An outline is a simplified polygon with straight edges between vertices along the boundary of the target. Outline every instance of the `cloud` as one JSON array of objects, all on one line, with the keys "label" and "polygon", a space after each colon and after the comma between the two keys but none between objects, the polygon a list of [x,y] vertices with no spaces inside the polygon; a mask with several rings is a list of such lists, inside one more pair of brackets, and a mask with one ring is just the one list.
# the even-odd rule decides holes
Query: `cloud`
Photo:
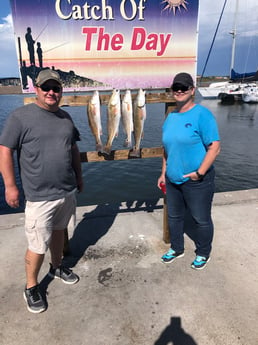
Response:
[{"label": "cloud", "polygon": [[2,19],[3,23],[0,24],[0,44],[1,58],[0,63],[1,77],[19,77],[19,70],[18,65],[15,45],[14,32],[12,18],[11,14],[10,14],[3,18]]},{"label": "cloud", "polygon": [[0,24],[0,29],[1,41],[5,41],[11,39],[9,38],[13,39],[13,34],[14,32],[13,27],[13,23],[11,14],[10,14],[3,18],[1,18],[3,22],[4,23]]}]

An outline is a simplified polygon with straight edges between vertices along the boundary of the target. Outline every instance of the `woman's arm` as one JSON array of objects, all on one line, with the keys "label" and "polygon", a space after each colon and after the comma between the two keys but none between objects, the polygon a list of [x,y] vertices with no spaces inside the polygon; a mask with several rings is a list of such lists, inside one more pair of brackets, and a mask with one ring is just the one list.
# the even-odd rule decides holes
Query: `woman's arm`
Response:
[{"label": "woman's arm", "polygon": [[166,156],[164,148],[163,151],[162,165],[162,169],[160,177],[158,178],[157,185],[159,189],[161,189],[160,184],[161,183],[165,183],[165,179],[166,167]]},{"label": "woman's arm", "polygon": [[[201,175],[205,175],[205,174],[211,166],[220,152],[220,141],[213,141],[208,147],[207,152],[200,166],[197,171]],[[200,178],[199,177],[196,172],[192,172],[186,175],[184,175],[184,177],[188,177],[193,180],[197,180]]]}]

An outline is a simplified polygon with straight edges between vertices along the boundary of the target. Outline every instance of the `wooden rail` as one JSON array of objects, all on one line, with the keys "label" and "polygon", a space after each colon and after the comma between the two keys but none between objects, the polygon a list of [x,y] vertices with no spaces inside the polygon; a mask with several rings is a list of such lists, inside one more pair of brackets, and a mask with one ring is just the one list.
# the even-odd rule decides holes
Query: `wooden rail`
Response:
[{"label": "wooden rail", "polygon": [[139,157],[133,156],[133,150],[112,150],[110,154],[107,154],[99,152],[94,151],[86,152],[80,152],[81,160],[81,162],[99,162],[103,161],[120,160],[136,159],[143,158],[149,158],[162,157],[163,155],[163,148],[161,147],[156,147],[152,148],[144,148],[140,149],[140,155]]},{"label": "wooden rail", "polygon": [[[67,95],[63,94],[60,104],[60,106],[86,106],[92,96],[91,94],[79,95]],[[158,93],[146,92],[146,103],[171,103],[175,104],[175,100],[170,92],[164,92]],[[100,101],[102,105],[107,105],[109,100],[111,96],[111,92],[110,94],[101,94],[100,92]],[[24,104],[34,103],[35,101],[35,96],[33,97],[25,97],[24,100]],[[135,99],[137,94],[132,92],[132,97],[133,101]]]}]

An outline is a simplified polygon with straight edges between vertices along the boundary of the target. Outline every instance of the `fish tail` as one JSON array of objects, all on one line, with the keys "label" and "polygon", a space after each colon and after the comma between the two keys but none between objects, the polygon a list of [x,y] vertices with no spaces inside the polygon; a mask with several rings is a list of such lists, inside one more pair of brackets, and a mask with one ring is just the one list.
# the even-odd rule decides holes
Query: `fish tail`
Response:
[{"label": "fish tail", "polygon": [[99,143],[97,143],[96,146],[96,151],[98,152],[102,152],[103,150],[103,146],[101,142]]},{"label": "fish tail", "polygon": [[104,147],[104,153],[109,154],[111,153],[111,146],[108,144],[107,143]]},{"label": "fish tail", "polygon": [[128,148],[132,146],[131,140],[128,138],[126,138],[124,142],[123,146]]},{"label": "fish tail", "polygon": [[134,147],[132,151],[130,152],[130,156],[135,157],[141,157],[140,148],[138,148]]}]

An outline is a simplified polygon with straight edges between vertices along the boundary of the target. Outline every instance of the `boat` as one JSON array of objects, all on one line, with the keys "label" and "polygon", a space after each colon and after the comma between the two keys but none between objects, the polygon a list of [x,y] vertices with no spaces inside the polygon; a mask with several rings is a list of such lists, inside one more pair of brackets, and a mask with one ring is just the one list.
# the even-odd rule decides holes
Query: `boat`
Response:
[{"label": "boat", "polygon": [[[252,78],[250,76],[250,80],[244,78],[238,81],[233,79],[228,80],[230,81],[218,82],[212,82],[209,86],[205,87],[198,87],[198,90],[203,98],[214,98],[219,99],[223,102],[232,101],[236,99],[241,100],[245,102],[255,102],[256,98],[258,102],[258,84],[257,82],[258,78]],[[252,75],[254,77],[257,73],[253,72]]]},{"label": "boat", "polygon": [[[235,99],[239,99],[248,102],[247,99],[254,99],[254,91],[257,87],[256,81],[258,81],[258,71],[245,73],[237,73],[234,69],[235,50],[236,38],[236,16],[237,18],[239,0],[236,1],[235,18],[233,30],[229,33],[232,35],[232,42],[231,61],[229,77],[229,80],[220,82],[214,82],[207,86],[199,86],[198,89],[199,92],[203,98],[218,98],[223,102],[234,101]],[[226,3],[225,1],[213,40],[212,45],[213,45],[216,35],[217,30],[219,26],[221,18],[223,14]],[[211,46],[202,75],[200,79],[200,84],[202,79],[208,60],[212,47]],[[257,97],[258,99],[258,92]]]},{"label": "boat", "polygon": [[237,97],[243,93],[244,84],[238,82],[236,83],[229,80],[230,81],[218,82],[214,82],[209,85],[210,86],[204,87],[198,87],[198,90],[203,98],[217,98],[222,100],[223,99],[227,96]]},{"label": "boat", "polygon": [[245,86],[244,89],[242,96],[242,101],[246,103],[258,103],[258,84],[250,84]]}]

